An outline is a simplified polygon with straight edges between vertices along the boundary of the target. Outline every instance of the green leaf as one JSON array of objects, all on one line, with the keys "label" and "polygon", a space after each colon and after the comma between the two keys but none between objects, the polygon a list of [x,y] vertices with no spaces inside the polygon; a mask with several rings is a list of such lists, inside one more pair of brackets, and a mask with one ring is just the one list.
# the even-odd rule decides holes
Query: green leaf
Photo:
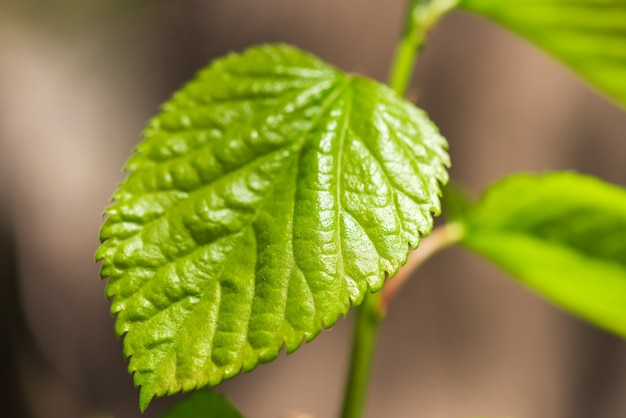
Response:
[{"label": "green leaf", "polygon": [[201,390],[203,391],[196,391],[187,396],[182,400],[176,403],[169,411],[162,415],[162,418],[243,418],[243,416],[236,410],[225,396],[211,391]]},{"label": "green leaf", "polygon": [[462,244],[489,259],[526,285],[567,310],[621,336],[626,336],[626,190],[591,177],[572,173],[552,173],[538,176],[525,174],[512,176],[490,187],[477,204],[466,216]]},{"label": "green leaf", "polygon": [[620,104],[626,107],[626,0],[460,0],[460,7],[490,18],[533,42],[576,71],[590,83]]},{"label": "green leaf", "polygon": [[124,335],[124,349],[136,385],[141,385],[140,406],[145,409],[153,397],[215,384],[274,359],[284,345],[288,354],[348,313],[350,306],[360,304],[366,293],[380,289],[387,274],[393,275],[433,224],[432,213],[440,213],[439,184],[447,181],[446,143],[424,113],[382,85],[362,77],[344,74],[314,57],[287,45],[254,47],[241,55],[230,55],[213,63],[164,105],[162,113],[150,121],[141,144],[126,166],[131,172],[113,196],[115,203],[106,210],[108,217],[101,229],[102,244],[95,257],[103,260],[101,275],[110,277],[107,287],[118,335]]},{"label": "green leaf", "polygon": [[444,210],[444,216],[447,223],[453,223],[458,219],[464,217],[473,205],[475,200],[469,191],[460,184],[452,179],[444,188],[442,193],[443,197],[442,201]]}]

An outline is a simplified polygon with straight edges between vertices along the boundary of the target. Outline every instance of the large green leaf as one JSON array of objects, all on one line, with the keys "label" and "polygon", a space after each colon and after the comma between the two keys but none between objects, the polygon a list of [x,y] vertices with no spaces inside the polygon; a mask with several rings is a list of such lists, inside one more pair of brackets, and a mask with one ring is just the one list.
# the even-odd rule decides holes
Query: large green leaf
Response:
[{"label": "large green leaf", "polygon": [[552,173],[544,175],[515,175],[490,187],[474,208],[469,211],[463,221],[466,230],[461,241],[464,245],[491,260],[523,283],[569,311],[622,336],[626,336],[626,190],[591,177],[572,173]]},{"label": "large green leaf", "polygon": [[459,0],[461,7],[487,17],[501,24],[533,42],[575,70],[593,85],[622,105],[626,107],[626,0]]},{"label": "large green leaf", "polygon": [[446,143],[424,113],[382,85],[362,77],[344,74],[313,57],[290,46],[262,46],[216,61],[163,106],[163,112],[148,123],[144,140],[126,166],[131,172],[113,196],[115,203],[106,210],[108,217],[101,230],[102,244],[95,258],[103,260],[101,275],[110,277],[106,296],[113,298],[111,310],[117,315],[116,333],[124,336],[124,351],[136,384],[141,386],[140,405],[144,409],[153,397],[215,384],[274,359],[283,346],[291,353],[361,302],[366,293],[380,289],[387,274],[394,274],[421,237],[432,231],[432,213],[440,213],[439,183],[447,181]]},{"label": "large green leaf", "polygon": [[211,391],[201,390],[192,393],[177,403],[167,412],[160,417],[162,418],[243,418],[243,416],[236,410],[225,396]]}]

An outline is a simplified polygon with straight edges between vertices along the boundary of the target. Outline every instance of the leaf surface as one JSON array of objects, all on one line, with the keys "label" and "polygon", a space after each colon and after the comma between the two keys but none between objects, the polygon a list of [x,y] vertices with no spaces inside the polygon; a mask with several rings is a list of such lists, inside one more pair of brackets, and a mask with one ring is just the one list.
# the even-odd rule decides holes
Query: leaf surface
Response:
[{"label": "leaf surface", "polygon": [[244,418],[232,405],[225,396],[211,391],[202,390],[196,391],[188,395],[182,400],[178,402],[167,412],[160,417],[163,418]]},{"label": "leaf surface", "polygon": [[462,244],[492,261],[527,286],[569,311],[621,336],[626,336],[626,189],[603,182],[593,177],[570,173],[552,173],[543,175],[518,175],[512,176],[490,187],[463,221],[465,228]]},{"label": "leaf surface", "polygon": [[241,55],[232,54],[213,63],[164,105],[162,113],[150,121],[136,152],[126,166],[131,172],[114,195],[101,231],[102,244],[95,257],[103,260],[101,275],[109,278],[106,295],[112,299],[111,310],[116,316],[116,333],[124,338],[124,352],[136,385],[141,385],[140,406],[145,409],[153,397],[215,384],[274,359],[284,345],[288,354],[338,320],[368,292],[380,289],[387,275],[393,275],[406,260],[410,246],[417,247],[420,237],[432,231],[432,214],[440,213],[440,182],[446,182],[449,161],[444,140],[424,113],[385,87],[369,79],[343,73],[308,54],[286,45],[253,47]]},{"label": "leaf surface", "polygon": [[497,22],[531,41],[551,54],[573,69],[589,82],[624,107],[626,107],[626,42],[626,0],[460,0],[459,6]]}]

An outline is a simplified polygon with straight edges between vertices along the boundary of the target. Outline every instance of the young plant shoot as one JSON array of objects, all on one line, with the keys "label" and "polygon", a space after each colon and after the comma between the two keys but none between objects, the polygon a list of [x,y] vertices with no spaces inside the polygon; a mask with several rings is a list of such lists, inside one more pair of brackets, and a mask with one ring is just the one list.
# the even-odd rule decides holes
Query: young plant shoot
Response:
[{"label": "young plant shoot", "polygon": [[[390,72],[389,86],[358,75],[348,74],[293,46],[278,44],[259,45],[215,60],[172,97],[150,121],[126,167],[128,175],[115,192],[100,234],[101,244],[95,258],[102,261],[101,276],[107,279],[106,293],[135,385],[140,387],[139,408],[145,410],[153,398],[211,387],[276,358],[283,347],[290,354],[355,308],[354,337],[341,418],[362,418],[378,329],[395,294],[400,293],[409,268],[416,269],[431,254],[457,243],[501,267],[517,280],[569,312],[621,336],[626,336],[626,189],[589,176],[568,172],[513,174],[493,185],[474,203],[449,187],[444,194],[446,221],[433,232],[433,217],[441,213],[442,188],[448,181],[449,159],[446,140],[425,113],[403,97],[419,52],[433,27],[451,10],[462,9],[485,17],[524,37],[560,60],[619,106],[626,106],[626,0],[409,0],[403,30]],[[242,417],[221,395],[202,390],[175,406],[166,417]],[[411,250],[421,256],[396,280],[384,285],[406,262]]]}]

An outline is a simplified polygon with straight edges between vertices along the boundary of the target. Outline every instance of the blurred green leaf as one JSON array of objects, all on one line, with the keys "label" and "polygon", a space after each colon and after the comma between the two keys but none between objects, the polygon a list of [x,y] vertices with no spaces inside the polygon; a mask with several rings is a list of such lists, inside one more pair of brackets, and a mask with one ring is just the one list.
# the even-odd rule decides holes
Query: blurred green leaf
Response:
[{"label": "blurred green leaf", "polygon": [[244,418],[234,407],[225,396],[211,391],[202,390],[193,392],[180,401],[175,404],[169,411],[162,415],[162,418]]},{"label": "blurred green leaf", "polygon": [[510,29],[541,47],[576,71],[597,88],[623,106],[626,106],[626,0],[459,0],[460,7],[484,16]]},{"label": "blurred green leaf", "polygon": [[110,277],[106,295],[112,299],[111,311],[117,315],[116,333],[124,338],[124,352],[136,385],[141,385],[140,406],[145,409],[152,398],[214,384],[274,359],[284,345],[288,354],[332,325],[368,292],[380,289],[387,274],[392,276],[406,260],[410,246],[416,248],[421,235],[429,234],[433,225],[432,213],[440,213],[440,182],[447,182],[447,144],[424,113],[383,85],[362,77],[344,74],[308,54],[286,45],[257,47],[216,61],[163,106],[163,112],[148,123],[144,140],[126,166],[132,171],[116,192],[101,231],[102,244],[95,258],[103,260],[101,275]]},{"label": "blurred green leaf", "polygon": [[465,229],[462,244],[500,266],[521,282],[567,310],[621,336],[626,336],[626,190],[591,177],[572,173],[552,173],[538,176],[525,174],[512,176],[490,187],[475,206],[467,213],[464,221]]},{"label": "blurred green leaf", "polygon": [[451,223],[460,218],[463,218],[474,204],[475,200],[468,190],[464,188],[464,186],[452,179],[444,188],[442,195],[443,211],[446,222]]}]

